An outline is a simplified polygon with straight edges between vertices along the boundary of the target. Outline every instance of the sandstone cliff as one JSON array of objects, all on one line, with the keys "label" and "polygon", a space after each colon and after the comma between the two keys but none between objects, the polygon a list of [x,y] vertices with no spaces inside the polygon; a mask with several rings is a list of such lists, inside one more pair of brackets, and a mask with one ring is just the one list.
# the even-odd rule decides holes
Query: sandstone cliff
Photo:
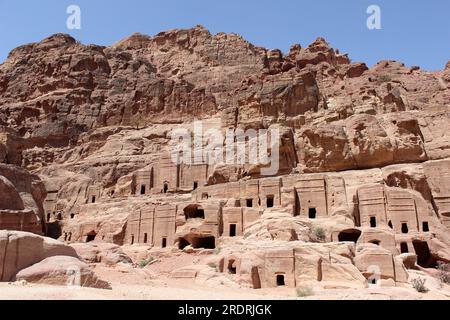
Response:
[{"label": "sandstone cliff", "polygon": [[[364,278],[371,278],[370,266],[376,262],[383,268],[381,277],[404,284],[409,279],[399,255],[415,251],[419,268],[435,267],[437,262],[449,262],[450,190],[450,62],[443,71],[429,72],[394,61],[381,61],[370,69],[363,62],[354,62],[320,38],[305,48],[295,43],[288,53],[255,46],[236,34],[212,34],[200,25],[192,29],[167,31],[154,36],[135,34],[108,47],[81,44],[68,35],[60,34],[14,49],[0,68],[0,184],[1,193],[0,228],[38,232],[69,242],[108,242],[122,245],[136,243],[189,250],[222,246],[226,253],[218,259],[219,271],[239,275],[240,282],[256,287],[277,286],[277,275],[284,274],[283,283],[295,286],[305,272],[311,274],[308,280],[331,283],[343,272],[356,287],[365,285]],[[196,120],[201,120],[205,130],[280,129],[280,169],[272,178],[263,177],[260,165],[174,165],[168,157],[172,129],[191,127]],[[337,244],[311,245],[307,242],[353,242],[355,247],[341,247]],[[181,270],[177,274],[184,277],[197,271]]]}]

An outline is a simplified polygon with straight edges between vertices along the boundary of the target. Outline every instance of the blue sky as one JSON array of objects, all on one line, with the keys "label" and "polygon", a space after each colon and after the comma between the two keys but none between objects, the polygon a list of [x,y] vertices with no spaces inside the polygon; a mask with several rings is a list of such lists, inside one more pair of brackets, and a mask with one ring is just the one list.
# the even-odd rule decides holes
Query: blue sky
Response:
[{"label": "blue sky", "polygon": [[[0,62],[4,61],[11,50],[19,45],[40,40],[52,34],[60,32],[69,33],[85,44],[109,45],[135,32],[139,32],[152,35],[164,30],[176,28],[187,28],[200,24],[205,25],[213,34],[221,31],[238,33],[254,44],[270,48],[279,48],[286,53],[293,42],[306,46],[319,36],[326,38],[332,46],[350,54],[353,61],[363,61],[371,65],[380,60],[389,59],[401,61],[409,66],[418,65],[427,70],[435,70],[442,69],[450,58],[450,0],[307,0],[208,0],[129,0],[125,1],[107,0],[41,0],[37,1],[23,0],[0,0]],[[66,29],[66,9],[71,3],[81,7],[82,29],[73,31]],[[366,26],[367,15],[366,10],[371,3],[380,6],[382,15],[382,30],[369,30]]]}]

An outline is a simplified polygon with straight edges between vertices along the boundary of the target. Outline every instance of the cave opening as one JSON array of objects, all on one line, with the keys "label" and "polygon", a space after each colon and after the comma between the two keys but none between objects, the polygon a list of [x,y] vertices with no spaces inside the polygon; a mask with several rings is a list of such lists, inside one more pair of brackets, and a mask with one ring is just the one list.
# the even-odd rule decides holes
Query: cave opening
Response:
[{"label": "cave opening", "polygon": [[422,267],[427,268],[434,268],[437,266],[437,262],[435,258],[433,257],[431,253],[427,242],[426,241],[414,240],[413,242],[413,246],[417,256],[417,264]]},{"label": "cave opening", "polygon": [[184,212],[186,220],[193,219],[205,219],[205,214],[204,210],[201,206],[195,205],[190,205],[185,208],[184,207]]},{"label": "cave opening", "polygon": [[230,274],[236,274],[236,264],[234,259],[232,259],[228,261],[228,270]]},{"label": "cave opening", "polygon": [[182,250],[191,244],[184,238],[180,238],[178,242],[178,246],[180,250]]},{"label": "cave opening", "polygon": [[97,235],[98,234],[94,231],[91,232],[87,234],[86,242],[90,242],[94,241]]},{"label": "cave opening", "polygon": [[342,231],[338,234],[338,238],[339,242],[352,242],[357,243],[361,235],[361,231],[356,229],[350,229]]},{"label": "cave opening", "polygon": [[191,245],[195,248],[211,249],[215,249],[215,237],[213,236],[209,236],[207,237],[196,237],[192,238]]}]

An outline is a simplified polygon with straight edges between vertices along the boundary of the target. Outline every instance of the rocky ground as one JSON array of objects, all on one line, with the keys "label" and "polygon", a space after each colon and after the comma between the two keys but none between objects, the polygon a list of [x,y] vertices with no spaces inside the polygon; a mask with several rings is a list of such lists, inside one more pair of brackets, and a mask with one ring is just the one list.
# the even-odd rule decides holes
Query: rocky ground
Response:
[{"label": "rocky ground", "polygon": [[[157,263],[149,267],[136,269],[123,265],[115,267],[95,266],[94,270],[100,277],[112,284],[112,290],[96,289],[83,287],[39,285],[22,281],[10,283],[0,283],[0,299],[13,300],[105,300],[192,300],[276,300],[280,299],[335,300],[446,300],[450,298],[450,287],[445,285],[441,287],[435,279],[427,276],[427,284],[431,290],[425,293],[419,293],[410,286],[392,287],[372,287],[361,289],[315,287],[307,296],[300,296],[294,288],[261,289],[257,290],[216,284],[212,285],[190,281],[175,280],[161,276],[155,276],[160,267]],[[164,266],[180,262],[177,258],[172,261],[163,261]]]}]

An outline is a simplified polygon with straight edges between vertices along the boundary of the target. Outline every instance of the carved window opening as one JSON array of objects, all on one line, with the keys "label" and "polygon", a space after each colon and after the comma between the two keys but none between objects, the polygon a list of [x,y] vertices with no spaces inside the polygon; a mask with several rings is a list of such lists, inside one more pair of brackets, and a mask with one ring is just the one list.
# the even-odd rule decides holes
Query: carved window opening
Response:
[{"label": "carved window opening", "polygon": [[237,225],[235,224],[230,224],[230,232],[229,230],[230,237],[235,237],[237,234]]},{"label": "carved window opening", "polygon": [[376,228],[377,226],[377,224],[376,217],[370,217],[370,227],[372,228]]},{"label": "carved window opening", "polygon": [[276,278],[277,286],[285,286],[285,276],[283,275],[277,275]]},{"label": "carved window opening", "polygon": [[269,195],[266,200],[267,208],[273,208],[274,206],[274,197],[273,195]]},{"label": "carved window opening", "polygon": [[402,223],[402,226],[401,231],[403,234],[407,234],[409,231],[407,223]]},{"label": "carved window opening", "polygon": [[400,250],[402,254],[404,253],[408,253],[409,251],[408,244],[406,242],[402,242],[400,245]]}]

